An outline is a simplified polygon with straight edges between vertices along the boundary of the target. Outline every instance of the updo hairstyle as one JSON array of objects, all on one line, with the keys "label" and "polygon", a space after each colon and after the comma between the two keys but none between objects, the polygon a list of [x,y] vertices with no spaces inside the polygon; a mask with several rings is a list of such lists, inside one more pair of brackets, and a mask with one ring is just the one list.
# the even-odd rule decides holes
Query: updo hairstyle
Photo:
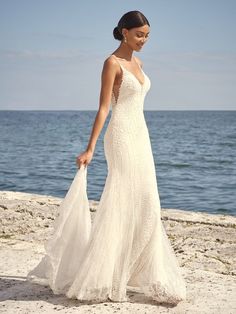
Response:
[{"label": "updo hairstyle", "polygon": [[146,17],[139,11],[135,10],[136,11],[130,11],[124,14],[119,21],[117,26],[113,29],[113,35],[115,39],[121,41],[123,40],[122,29],[123,28],[129,29],[146,25],[150,26],[150,25]]}]

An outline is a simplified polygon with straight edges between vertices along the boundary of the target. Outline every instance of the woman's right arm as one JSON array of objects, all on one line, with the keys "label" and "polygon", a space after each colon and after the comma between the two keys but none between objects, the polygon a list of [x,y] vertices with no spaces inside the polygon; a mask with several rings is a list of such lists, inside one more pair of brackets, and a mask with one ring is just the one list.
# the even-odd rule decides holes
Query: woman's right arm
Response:
[{"label": "woman's right arm", "polygon": [[88,165],[91,161],[94,153],[97,140],[104,125],[106,119],[109,113],[113,86],[117,71],[118,67],[117,68],[117,63],[112,57],[108,57],[104,62],[103,68],[101,76],[101,86],[99,104],[99,108],[94,121],[92,130],[88,144],[86,150],[81,154],[77,157],[76,162],[80,168],[81,164]]}]

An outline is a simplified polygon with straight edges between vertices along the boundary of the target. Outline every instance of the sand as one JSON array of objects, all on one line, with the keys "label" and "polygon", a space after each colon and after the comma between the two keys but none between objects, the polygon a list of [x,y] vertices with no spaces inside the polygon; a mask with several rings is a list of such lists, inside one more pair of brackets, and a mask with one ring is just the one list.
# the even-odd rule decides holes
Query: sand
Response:
[{"label": "sand", "polygon": [[[149,299],[142,294],[128,292],[130,301],[121,303],[115,302],[104,302],[100,303],[84,302],[69,299],[62,295],[54,295],[49,287],[33,284],[25,280],[26,275],[39,261],[44,253],[44,241],[51,235],[53,222],[58,213],[58,208],[62,199],[50,196],[8,191],[0,191],[0,303],[0,313],[126,313],[197,313],[232,314],[236,312],[236,216],[216,215],[184,210],[170,209],[162,209],[162,219],[168,235],[184,274],[187,285],[187,300],[181,302],[176,306],[161,304]],[[90,208],[92,220],[96,212],[97,202],[90,200]]]}]

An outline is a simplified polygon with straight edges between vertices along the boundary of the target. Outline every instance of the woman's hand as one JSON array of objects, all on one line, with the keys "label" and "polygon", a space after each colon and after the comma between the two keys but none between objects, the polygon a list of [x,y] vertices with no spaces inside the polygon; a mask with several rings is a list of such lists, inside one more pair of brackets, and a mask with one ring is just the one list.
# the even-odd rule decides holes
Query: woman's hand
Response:
[{"label": "woman's hand", "polygon": [[87,150],[85,151],[78,156],[77,155],[76,162],[78,167],[80,168],[83,163],[86,167],[91,161],[93,156],[93,152],[89,150]]}]

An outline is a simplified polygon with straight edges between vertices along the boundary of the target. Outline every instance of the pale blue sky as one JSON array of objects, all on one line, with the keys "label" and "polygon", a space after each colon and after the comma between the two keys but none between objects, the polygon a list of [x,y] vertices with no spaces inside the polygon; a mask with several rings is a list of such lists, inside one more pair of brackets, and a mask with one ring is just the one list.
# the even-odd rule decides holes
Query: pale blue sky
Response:
[{"label": "pale blue sky", "polygon": [[151,88],[146,97],[144,110],[211,110],[236,109],[236,8],[236,0],[191,0],[111,1],[39,0],[26,1],[0,0],[0,109],[37,109],[58,110],[62,109],[89,110],[97,110],[99,105],[100,79],[103,62],[118,46],[120,42],[113,38],[112,31],[123,14],[131,10],[141,10],[150,22],[150,38],[142,50],[133,53],[143,60],[144,70],[151,80]]}]

